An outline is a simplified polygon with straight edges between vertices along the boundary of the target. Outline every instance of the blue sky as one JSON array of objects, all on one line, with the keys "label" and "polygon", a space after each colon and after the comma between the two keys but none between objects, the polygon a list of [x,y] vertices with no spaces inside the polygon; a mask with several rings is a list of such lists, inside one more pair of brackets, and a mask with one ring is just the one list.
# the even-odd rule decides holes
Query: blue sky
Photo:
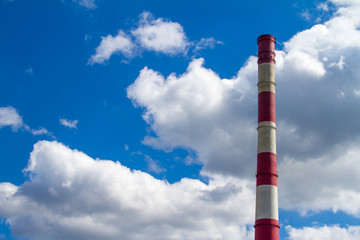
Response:
[{"label": "blue sky", "polygon": [[360,157],[359,139],[360,72],[358,65],[360,58],[360,3],[354,0],[304,1],[175,1],[56,0],[50,1],[0,0],[0,239],[124,239],[128,240],[157,239],[253,239],[255,194],[257,87],[256,38],[263,33],[276,36],[277,126],[277,150],[279,179],[280,239],[298,240],[317,239],[360,239]]}]

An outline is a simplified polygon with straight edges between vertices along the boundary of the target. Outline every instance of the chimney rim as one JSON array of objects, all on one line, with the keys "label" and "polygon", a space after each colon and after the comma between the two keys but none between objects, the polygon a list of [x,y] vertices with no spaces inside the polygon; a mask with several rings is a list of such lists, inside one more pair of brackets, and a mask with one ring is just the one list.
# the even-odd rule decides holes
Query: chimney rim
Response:
[{"label": "chimney rim", "polygon": [[265,40],[269,40],[275,42],[276,42],[276,40],[274,36],[269,34],[262,34],[264,35],[260,35],[257,39],[257,43],[259,43],[261,41]]}]

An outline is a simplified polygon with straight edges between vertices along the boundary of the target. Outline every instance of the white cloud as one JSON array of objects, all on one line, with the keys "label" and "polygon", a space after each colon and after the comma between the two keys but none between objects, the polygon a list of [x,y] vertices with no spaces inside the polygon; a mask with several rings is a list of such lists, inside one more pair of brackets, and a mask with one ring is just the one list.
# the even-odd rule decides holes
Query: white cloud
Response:
[{"label": "white cloud", "polygon": [[[136,28],[134,28],[130,31],[131,35],[127,35],[123,30],[119,30],[119,34],[114,37],[110,35],[106,37],[102,37],[102,41],[96,50],[96,53],[90,57],[89,64],[102,63],[109,59],[113,54],[122,53],[127,58],[131,58],[139,54],[144,51],[152,51],[172,56],[180,54],[186,55],[190,47],[194,47],[193,52],[196,54],[199,50],[207,48],[214,48],[216,44],[223,44],[223,42],[217,40],[213,37],[203,38],[196,42],[190,42],[187,37],[183,28],[179,23],[162,18],[155,18],[150,12],[144,11],[139,17],[140,19]],[[127,60],[123,60],[123,62],[127,62]]]},{"label": "white cloud", "polygon": [[145,156],[145,161],[147,162],[148,170],[149,172],[158,173],[162,173],[166,171],[166,169],[161,167],[160,164],[160,162],[151,158],[150,156],[146,155]]},{"label": "white cloud", "polygon": [[311,19],[311,15],[308,10],[306,10],[301,13],[301,17],[308,21]]},{"label": "white cloud", "polygon": [[25,72],[31,76],[33,76],[33,69],[31,66],[27,68]]},{"label": "white cloud", "polygon": [[198,51],[202,49],[210,48],[214,48],[216,44],[225,44],[221,41],[217,40],[212,37],[208,38],[202,38],[195,44],[195,48],[194,51]]},{"label": "white cloud", "polygon": [[54,133],[49,132],[48,130],[42,127],[37,129],[34,129],[29,126],[30,125],[24,124],[23,123],[22,129],[26,131],[35,136],[40,135],[44,135],[51,136],[49,137],[55,138],[53,134]]},{"label": "white cloud", "polygon": [[138,28],[131,31],[132,34],[143,48],[145,49],[163,53],[166,54],[173,55],[181,53],[186,53],[189,43],[183,28],[179,23],[173,22],[160,18],[154,19],[151,13],[147,12],[143,12],[140,17],[141,18],[139,24]]},{"label": "white cloud", "polygon": [[102,37],[102,40],[100,44],[96,49],[96,53],[90,57],[89,62],[89,64],[99,63],[103,63],[108,60],[113,54],[121,53],[127,57],[131,57],[135,54],[134,51],[135,45],[131,42],[131,37],[127,35],[126,35],[121,29],[115,37],[109,35],[105,37]]},{"label": "white cloud", "polygon": [[318,9],[325,11],[329,11],[329,7],[327,2],[324,2],[317,4],[316,8],[317,6],[317,10]]},{"label": "white cloud", "polygon": [[103,37],[101,43],[96,49],[96,53],[90,57],[89,62],[90,64],[99,63],[103,63],[108,60],[109,60],[112,55],[118,53],[122,53],[125,57],[130,58],[144,50],[159,52],[170,55],[181,54],[185,54],[190,43],[188,41],[182,26],[178,23],[169,21],[162,18],[155,19],[150,12],[143,12],[140,16],[140,20],[137,28],[132,30],[131,34],[137,41],[133,42],[132,37],[126,34],[123,30],[119,30],[118,35],[114,37],[110,35]]},{"label": "white cloud", "polygon": [[189,165],[187,166],[191,165],[200,164],[202,163],[196,158],[189,155],[185,157],[184,161],[185,165]]},{"label": "white cloud", "polygon": [[44,135],[44,134],[48,135],[52,135],[53,134],[49,133],[47,129],[43,128],[38,128],[40,129],[32,129],[31,132],[33,135]]},{"label": "white cloud", "polygon": [[359,1],[355,0],[329,0],[332,2],[341,6],[347,6],[347,7],[356,5],[360,5]]},{"label": "white cloud", "polygon": [[342,211],[355,216],[360,217],[360,207],[358,203],[360,200],[360,187],[352,183],[360,181],[359,173],[360,169],[359,160],[360,148],[354,143],[349,142],[336,146],[333,150],[316,158],[310,158],[304,161],[297,161],[296,159],[286,158],[279,166],[279,172],[282,172],[279,183],[280,195],[279,197],[282,208],[289,209],[297,208],[304,214],[309,211],[332,210],[333,212]]},{"label": "white cloud", "polygon": [[30,180],[19,187],[9,183],[0,183],[0,215],[6,217],[12,232],[15,236],[36,239],[120,239],[169,239],[248,239],[252,239],[252,226],[246,226],[254,222],[254,185],[238,179],[215,176],[206,185],[198,180],[184,178],[179,182],[172,184],[154,178],[148,174],[140,171],[132,171],[119,163],[105,160],[93,159],[79,151],[71,149],[57,142],[40,141],[35,145],[25,172],[30,175]]},{"label": "white cloud", "polygon": [[6,107],[0,107],[0,129],[7,126],[11,127],[13,131],[17,131],[20,129],[24,130],[32,134],[33,135],[46,135],[53,136],[51,132],[50,132],[44,128],[34,129],[32,128],[28,125],[24,123],[22,117],[21,117],[16,109],[10,106]]},{"label": "white cloud", "polygon": [[[223,79],[213,71],[204,67],[202,59],[195,59],[190,63],[186,72],[180,75],[171,74],[166,78],[160,73],[146,67],[142,69],[137,79],[127,90],[128,97],[137,105],[146,109],[143,117],[150,125],[156,135],[143,138],[145,143],[157,148],[170,149],[177,146],[190,148],[196,151],[198,159],[205,164],[202,173],[212,176],[219,174],[207,185],[197,180],[185,179],[178,183],[172,184],[157,180],[143,172],[130,170],[111,161],[95,160],[78,151],[70,149],[58,143],[40,142],[35,145],[27,170],[32,180],[19,187],[5,182],[0,185],[0,215],[7,217],[13,232],[20,236],[32,236],[39,239],[69,239],[73,236],[89,239],[117,239],[119,235],[126,239],[141,239],[151,237],[202,239],[245,239],[249,236],[245,224],[253,224],[254,186],[245,180],[223,177],[231,175],[254,179],[256,148],[256,95],[257,70],[256,57],[250,57],[244,67],[232,79]],[[353,182],[360,182],[358,158],[360,150],[356,144],[360,138],[360,130],[357,126],[360,112],[355,110],[360,103],[356,93],[360,88],[358,63],[360,59],[359,7],[355,5],[348,8],[343,6],[329,21],[298,33],[286,43],[283,51],[277,51],[277,90],[278,144],[280,207],[287,209],[298,209],[303,213],[323,210],[342,211],[359,217],[360,188]],[[307,236],[308,229],[289,229],[290,236],[295,240],[297,231]],[[331,67],[329,63],[343,63],[346,58],[346,65]],[[340,91],[344,94],[342,98],[337,97]],[[318,232],[325,231],[324,228],[317,228]]]},{"label": "white cloud", "polygon": [[46,135],[53,136],[53,134],[46,129],[44,128],[34,129],[30,128],[27,124],[24,124],[23,127],[23,129],[27,131],[33,135]]},{"label": "white cloud", "polygon": [[89,9],[95,9],[97,7],[95,3],[95,0],[72,0],[72,1],[77,3],[81,6],[85,7]]},{"label": "white cloud", "polygon": [[69,128],[73,128],[77,129],[77,125],[79,121],[77,120],[69,120],[64,118],[60,118],[59,120],[61,125],[65,126]]},{"label": "white cloud", "polygon": [[200,159],[205,165],[205,171],[225,172],[234,174],[249,173],[254,164],[246,164],[250,162],[253,156],[249,156],[248,151],[255,151],[256,134],[255,113],[250,112],[250,116],[240,115],[250,110],[252,106],[256,110],[256,102],[251,98],[257,95],[254,90],[249,87],[248,74],[252,74],[252,78],[256,76],[256,58],[251,58],[246,66],[240,71],[238,76],[230,80],[221,78],[211,70],[203,67],[203,59],[195,59],[189,65],[185,73],[179,76],[172,74],[165,79],[161,74],[147,68],[142,69],[134,84],[128,88],[128,97],[133,100],[135,104],[144,107],[146,110],[143,117],[151,126],[158,138],[147,136],[143,142],[156,148],[167,149],[177,146],[188,146],[198,152]]},{"label": "white cloud", "polygon": [[286,56],[284,60],[286,67],[286,71],[291,71],[292,73],[299,74],[307,74],[311,77],[313,77],[320,78],[324,76],[326,72],[325,68],[322,62],[317,59],[316,57],[302,51],[298,51],[291,49],[286,55]]},{"label": "white cloud", "polygon": [[360,226],[350,226],[343,228],[337,225],[331,226],[306,227],[299,229],[287,226],[286,229],[289,234],[289,240],[337,240],[341,239],[352,240],[356,240],[360,238]]},{"label": "white cloud", "polygon": [[0,107],[0,128],[7,126],[10,126],[14,132],[15,131],[16,131],[23,126],[23,122],[22,118],[19,114],[16,109],[10,106],[6,107]]},{"label": "white cloud", "polygon": [[[279,206],[289,209],[299,209],[304,212],[323,210],[344,211],[359,217],[359,211],[355,202],[359,200],[360,190],[341,175],[357,178],[354,168],[357,169],[355,153],[359,153],[359,148],[349,143],[356,142],[360,139],[360,130],[357,126],[360,112],[356,110],[360,103],[356,90],[360,88],[358,63],[360,59],[360,5],[351,5],[350,7],[342,6],[329,21],[298,33],[284,44],[284,49],[277,51],[277,109],[279,180],[284,190]],[[160,73],[146,67],[142,69],[137,79],[128,89],[128,96],[136,105],[145,108],[143,117],[151,126],[156,136],[146,136],[143,142],[154,147],[168,150],[177,146],[190,148],[196,151],[199,160],[204,163],[203,174],[214,173],[254,178],[256,152],[257,66],[255,57],[250,57],[244,67],[231,79],[223,79],[210,69],[203,68],[203,59],[195,59],[190,63],[186,72],[180,75],[171,74],[166,78]],[[328,178],[334,175],[335,168],[339,184]],[[300,177],[305,178],[306,184],[299,188]],[[328,65],[334,61],[336,68]],[[344,160],[343,155],[349,158]],[[334,184],[339,187],[333,188]]]}]

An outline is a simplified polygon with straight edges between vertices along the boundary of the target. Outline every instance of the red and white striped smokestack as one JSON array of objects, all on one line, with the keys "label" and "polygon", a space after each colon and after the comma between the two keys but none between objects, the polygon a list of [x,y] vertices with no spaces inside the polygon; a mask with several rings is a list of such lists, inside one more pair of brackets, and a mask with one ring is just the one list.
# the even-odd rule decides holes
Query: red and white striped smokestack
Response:
[{"label": "red and white striped smokestack", "polygon": [[257,162],[256,187],[256,203],[255,226],[255,240],[279,240],[278,200],[277,176],[276,145],[275,103],[275,38],[271,35],[262,35],[257,39],[258,49],[258,139]]}]

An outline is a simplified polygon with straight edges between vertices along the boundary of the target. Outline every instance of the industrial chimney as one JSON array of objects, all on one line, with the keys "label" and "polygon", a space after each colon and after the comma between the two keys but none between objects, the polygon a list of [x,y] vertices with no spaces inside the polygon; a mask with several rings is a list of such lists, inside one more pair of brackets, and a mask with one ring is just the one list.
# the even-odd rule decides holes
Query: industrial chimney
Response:
[{"label": "industrial chimney", "polygon": [[255,240],[279,240],[278,202],[277,173],[276,148],[276,135],[275,112],[275,39],[272,35],[262,35],[257,39],[258,49],[258,136],[257,161],[256,188],[256,202],[255,225]]}]

